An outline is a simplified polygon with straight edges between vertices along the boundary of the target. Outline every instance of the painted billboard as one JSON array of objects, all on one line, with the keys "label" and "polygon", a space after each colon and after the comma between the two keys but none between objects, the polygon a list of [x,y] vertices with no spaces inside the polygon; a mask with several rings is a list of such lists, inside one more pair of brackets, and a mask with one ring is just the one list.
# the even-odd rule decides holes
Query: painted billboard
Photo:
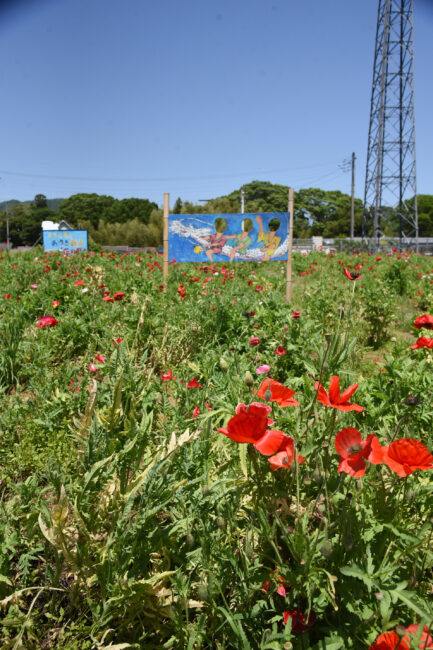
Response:
[{"label": "painted billboard", "polygon": [[250,261],[287,260],[288,249],[290,213],[279,213],[223,214],[175,214],[169,215],[169,258],[181,262]]},{"label": "painted billboard", "polygon": [[66,253],[78,250],[88,250],[88,234],[87,230],[43,230],[43,246],[45,252],[53,251],[57,250]]}]

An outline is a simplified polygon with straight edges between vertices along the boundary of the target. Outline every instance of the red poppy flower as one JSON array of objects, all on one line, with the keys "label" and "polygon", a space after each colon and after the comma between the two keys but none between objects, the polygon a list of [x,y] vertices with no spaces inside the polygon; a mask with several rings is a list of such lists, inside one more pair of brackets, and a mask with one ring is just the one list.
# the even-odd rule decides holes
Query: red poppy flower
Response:
[{"label": "red poppy flower", "polygon": [[200,411],[197,405],[196,404],[193,410],[192,417],[193,418],[197,418],[199,416],[200,412]]},{"label": "red poppy flower", "polygon": [[58,300],[54,300],[52,303],[52,307],[55,308],[60,305],[60,302]]},{"label": "red poppy flower", "polygon": [[425,347],[429,348],[433,348],[433,338],[421,337],[419,338],[418,338],[415,344],[410,346],[413,349],[420,349]]},{"label": "red poppy flower", "polygon": [[256,345],[260,344],[261,340],[257,337],[252,337],[249,339],[249,343],[250,347],[256,346]]},{"label": "red poppy flower", "polygon": [[361,278],[362,276],[362,275],[356,272],[352,272],[350,271],[346,268],[344,268],[344,273],[347,278],[351,280],[356,280]]},{"label": "red poppy flower", "polygon": [[89,371],[92,372],[96,372],[98,371],[98,367],[93,363],[90,363],[89,366]]},{"label": "red poppy flower", "polygon": [[291,628],[293,632],[303,632],[307,630],[315,622],[316,618],[316,614],[312,611],[310,613],[307,620],[304,612],[299,611],[295,609],[296,610],[287,611],[283,613],[284,624],[287,625],[288,621],[291,620]]},{"label": "red poppy flower", "polygon": [[352,427],[347,427],[338,432],[335,439],[335,447],[340,457],[338,472],[344,472],[354,477],[360,477],[364,475],[366,470],[366,466],[365,459],[374,464],[381,464],[383,460],[386,448],[381,446],[377,437],[373,434],[369,434],[366,440],[362,440],[361,433],[356,429]]},{"label": "red poppy flower", "polygon": [[301,312],[298,310],[294,311],[293,310],[292,317],[294,319],[299,319],[301,316]]},{"label": "red poppy flower", "polygon": [[58,324],[58,322],[54,317],[50,316],[44,316],[38,319],[39,323],[36,324],[36,327],[40,328],[47,327],[52,327]]},{"label": "red poppy flower", "polygon": [[279,346],[275,351],[274,353],[279,356],[282,356],[286,354],[287,353],[283,346]]},{"label": "red poppy flower", "polygon": [[75,280],[74,286],[84,286],[84,281],[77,280],[76,282]]},{"label": "red poppy flower", "polygon": [[104,356],[99,354],[95,356],[95,361],[97,361],[103,364],[105,363],[105,358]]},{"label": "red poppy flower", "polygon": [[116,338],[118,339],[112,339],[113,344],[120,344],[123,340],[123,338],[121,337]]},{"label": "red poppy flower", "polygon": [[[422,632],[420,641],[420,645],[417,647],[427,650],[433,649],[433,637],[429,633],[429,629],[427,625],[425,625]],[[412,624],[406,628],[406,633],[410,633],[404,637],[405,641],[407,638],[410,643],[410,635],[417,635],[419,626],[419,624]]]},{"label": "red poppy flower", "polygon": [[262,291],[263,289],[264,288],[260,285],[258,285],[255,287],[255,291]]},{"label": "red poppy flower", "polygon": [[266,399],[265,394],[267,390],[271,390],[271,396],[267,401],[276,402],[280,407],[293,406],[299,406],[299,402],[292,398],[295,392],[275,380],[269,378],[264,380],[260,386],[258,391],[254,391],[259,398]]},{"label": "red poppy flower", "polygon": [[113,302],[113,298],[110,297],[110,295],[107,295],[103,297],[103,301],[109,302]]},{"label": "red poppy flower", "polygon": [[433,457],[424,444],[414,439],[402,438],[391,443],[385,453],[383,461],[389,468],[400,476],[404,477],[419,469],[424,470],[433,469]]},{"label": "red poppy flower", "polygon": [[358,384],[352,385],[340,394],[339,385],[339,376],[332,376],[330,381],[329,394],[327,394],[324,388],[316,381],[315,388],[318,392],[317,400],[323,404],[330,407],[336,408],[341,411],[353,411],[360,412],[364,410],[364,407],[354,404],[348,402],[348,400],[354,393],[358,387]]},{"label": "red poppy flower", "polygon": [[240,443],[252,443],[261,454],[269,456],[277,452],[284,438],[284,434],[282,431],[266,429],[274,422],[267,417],[271,409],[268,405],[255,402],[249,405],[239,404],[236,409],[236,415],[229,420],[226,428],[218,428],[218,431],[222,433],[234,441]]},{"label": "red poppy flower", "polygon": [[172,375],[172,371],[171,369],[166,372],[167,373],[162,373],[161,376],[162,381],[166,381],[175,380],[177,379]]},{"label": "red poppy flower", "polygon": [[7,293],[5,295],[4,293],[4,298],[7,299],[11,299],[11,295]]},{"label": "red poppy flower", "polygon": [[270,585],[275,585],[275,579],[277,583],[277,593],[282,596],[286,598],[287,593],[285,585],[288,585],[287,581],[282,576],[277,574],[277,570],[275,568],[274,572],[274,576],[272,573],[270,574],[271,580],[268,580],[263,583],[262,586],[264,593],[268,594],[270,589]]},{"label": "red poppy flower", "polygon": [[202,385],[199,383],[198,382],[196,377],[194,377],[187,385],[187,389],[194,388],[202,388]]},{"label": "red poppy flower", "polygon": [[120,301],[124,299],[125,293],[123,292],[117,292],[113,294],[113,300],[116,301]]},{"label": "red poppy flower", "polygon": [[426,314],[419,316],[414,320],[413,326],[417,329],[425,328],[431,330],[429,329],[433,329],[433,316]]},{"label": "red poppy flower", "polygon": [[[271,469],[275,471],[280,468],[290,468],[295,458],[295,448],[294,439],[289,436],[284,436],[283,440],[276,454],[269,458],[268,459],[271,465]],[[307,460],[298,453],[296,457],[299,465],[303,463]]]},{"label": "red poppy flower", "polygon": [[369,646],[369,650],[395,650],[396,647],[399,650],[409,650],[409,647],[401,637],[399,637],[395,631],[391,631],[379,635],[375,642]]}]

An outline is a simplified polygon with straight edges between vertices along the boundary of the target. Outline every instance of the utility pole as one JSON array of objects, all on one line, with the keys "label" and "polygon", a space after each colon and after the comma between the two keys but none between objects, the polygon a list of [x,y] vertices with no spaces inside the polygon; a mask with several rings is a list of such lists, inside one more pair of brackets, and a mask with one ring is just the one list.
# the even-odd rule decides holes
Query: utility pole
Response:
[{"label": "utility pole", "polygon": [[353,239],[354,237],[355,213],[354,202],[355,180],[355,163],[356,157],[354,151],[352,154],[352,171],[351,194],[351,213],[350,234],[350,238]]},{"label": "utility pole", "polygon": [[241,188],[240,196],[241,200],[241,213],[244,214],[245,212],[245,192],[243,188]]},{"label": "utility pole", "polygon": [[6,202],[6,233],[7,249],[9,252],[10,248],[9,229],[9,215],[8,202]]}]

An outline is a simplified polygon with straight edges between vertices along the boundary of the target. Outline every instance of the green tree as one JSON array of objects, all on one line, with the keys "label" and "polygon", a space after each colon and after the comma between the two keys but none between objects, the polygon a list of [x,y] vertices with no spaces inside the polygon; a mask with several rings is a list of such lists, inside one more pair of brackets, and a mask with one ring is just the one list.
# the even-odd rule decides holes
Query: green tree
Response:
[{"label": "green tree", "polygon": [[34,198],[33,204],[35,208],[46,208],[47,206],[47,197],[43,194],[36,194]]},{"label": "green tree", "polygon": [[183,203],[180,197],[177,198],[172,211],[173,214],[180,214],[181,212]]}]

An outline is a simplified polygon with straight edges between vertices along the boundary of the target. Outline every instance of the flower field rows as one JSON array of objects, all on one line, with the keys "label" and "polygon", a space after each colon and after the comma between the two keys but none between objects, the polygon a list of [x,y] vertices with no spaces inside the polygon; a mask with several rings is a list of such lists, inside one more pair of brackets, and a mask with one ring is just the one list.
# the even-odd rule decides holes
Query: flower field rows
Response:
[{"label": "flower field rows", "polygon": [[384,649],[433,648],[433,350],[433,259],[410,254],[294,255],[292,304],[284,303],[285,265],[277,262],[226,264],[170,264],[167,292],[162,285],[162,259],[156,254],[85,253],[65,257],[36,250],[20,254],[4,254],[0,261],[2,337],[0,343],[1,436],[0,467],[0,648],[103,648],[232,649]]}]

